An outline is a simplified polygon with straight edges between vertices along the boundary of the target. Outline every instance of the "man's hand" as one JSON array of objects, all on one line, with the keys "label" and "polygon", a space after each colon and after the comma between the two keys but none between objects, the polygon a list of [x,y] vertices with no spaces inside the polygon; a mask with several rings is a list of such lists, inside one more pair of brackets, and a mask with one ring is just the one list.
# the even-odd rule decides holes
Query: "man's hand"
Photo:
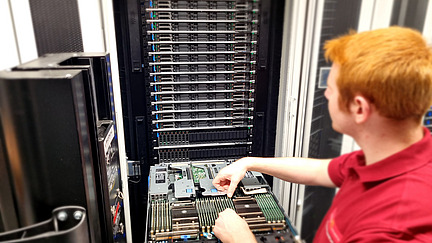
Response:
[{"label": "man's hand", "polygon": [[212,184],[220,191],[227,191],[227,196],[231,198],[238,184],[244,177],[247,171],[247,165],[249,161],[250,157],[246,157],[238,160],[230,165],[222,169],[214,179]]},{"label": "man's hand", "polygon": [[248,225],[245,220],[240,217],[234,210],[228,208],[220,213],[218,218],[215,222],[215,227],[214,225],[213,231],[216,236],[220,240],[225,243],[246,242],[256,242],[255,236],[253,234],[250,230]]}]

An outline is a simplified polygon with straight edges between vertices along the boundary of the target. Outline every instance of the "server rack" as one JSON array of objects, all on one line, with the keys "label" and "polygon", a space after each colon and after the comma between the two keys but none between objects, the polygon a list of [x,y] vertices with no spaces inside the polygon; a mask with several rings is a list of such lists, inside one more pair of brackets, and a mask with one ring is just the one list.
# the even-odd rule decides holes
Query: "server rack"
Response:
[{"label": "server rack", "polygon": [[227,158],[238,158],[251,154],[253,131],[253,114],[255,98],[257,25],[258,19],[258,3],[208,2],[149,1],[143,16],[143,22],[145,21],[147,45],[145,52],[149,68],[150,88],[151,126],[153,145],[152,159],[157,163]]},{"label": "server rack", "polygon": [[[81,114],[87,118],[86,129],[88,129],[88,135],[90,142],[89,153],[91,157],[91,161],[87,168],[93,181],[89,185],[95,194],[89,195],[96,204],[88,206],[94,209],[88,210],[94,214],[89,217],[89,224],[94,235],[91,239],[95,241],[111,242],[124,240],[124,221],[120,174],[119,167],[119,159],[115,119],[109,61],[109,56],[105,53],[60,53],[56,54],[48,54],[33,61],[21,65],[14,68],[12,73],[29,72],[37,73],[37,71],[46,70],[60,70],[71,71],[80,70],[82,73],[84,92],[84,100],[86,103],[86,107],[83,111],[87,114]],[[56,102],[55,94],[52,94],[47,91],[46,96],[54,96],[51,101]],[[68,124],[64,124],[64,129],[71,129]],[[80,190],[82,189],[72,187],[71,190]],[[57,147],[53,144],[53,148]]]},{"label": "server rack", "polygon": [[136,175],[130,175],[129,186],[131,194],[130,201],[135,203],[131,208],[134,240],[140,241],[144,240],[143,231],[139,232],[145,225],[147,197],[147,178],[151,164],[220,160],[233,160],[246,156],[273,156],[276,117],[277,95],[279,79],[281,35],[284,1],[247,1],[243,0],[223,1],[142,1],[130,0],[114,3],[116,14],[117,38],[121,81],[127,155],[130,163],[141,166],[141,171]]}]

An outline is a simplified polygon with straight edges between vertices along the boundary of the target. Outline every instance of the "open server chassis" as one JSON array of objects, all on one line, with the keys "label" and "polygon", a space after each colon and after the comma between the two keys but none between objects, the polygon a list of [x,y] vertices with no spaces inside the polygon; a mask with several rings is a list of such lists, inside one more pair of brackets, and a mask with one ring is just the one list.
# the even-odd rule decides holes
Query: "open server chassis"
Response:
[{"label": "open server chassis", "polygon": [[219,171],[231,162],[222,161],[162,164],[151,167],[149,181],[149,196],[147,216],[146,242],[177,242],[181,241],[204,242],[219,242],[213,233],[213,228],[219,213],[228,208],[235,210],[241,217],[245,219],[256,238],[258,242],[301,242],[298,235],[275,198],[261,173],[249,171],[241,181],[233,197],[229,199],[225,193],[217,190],[212,184],[213,179]]}]

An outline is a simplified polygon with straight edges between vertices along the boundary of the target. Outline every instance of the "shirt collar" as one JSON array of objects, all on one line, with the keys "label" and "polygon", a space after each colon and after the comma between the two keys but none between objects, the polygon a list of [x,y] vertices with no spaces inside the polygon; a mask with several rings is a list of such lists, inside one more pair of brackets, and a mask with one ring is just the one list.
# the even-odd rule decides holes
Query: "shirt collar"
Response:
[{"label": "shirt collar", "polygon": [[405,149],[382,160],[371,165],[365,166],[365,159],[363,153],[359,153],[357,158],[359,163],[353,168],[357,175],[358,175],[361,182],[369,182],[378,181],[394,177],[415,169],[431,161],[432,155],[432,140],[430,132],[427,128],[424,127],[424,138]]}]

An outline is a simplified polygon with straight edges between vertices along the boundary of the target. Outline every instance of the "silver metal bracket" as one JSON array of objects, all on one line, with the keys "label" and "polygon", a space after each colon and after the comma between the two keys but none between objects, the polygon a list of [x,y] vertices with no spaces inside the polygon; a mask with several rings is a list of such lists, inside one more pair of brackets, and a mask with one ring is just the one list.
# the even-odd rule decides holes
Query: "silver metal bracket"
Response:
[{"label": "silver metal bracket", "polygon": [[133,161],[129,160],[127,161],[128,165],[128,175],[129,177],[136,176],[140,176],[141,174],[140,162],[138,161]]}]

